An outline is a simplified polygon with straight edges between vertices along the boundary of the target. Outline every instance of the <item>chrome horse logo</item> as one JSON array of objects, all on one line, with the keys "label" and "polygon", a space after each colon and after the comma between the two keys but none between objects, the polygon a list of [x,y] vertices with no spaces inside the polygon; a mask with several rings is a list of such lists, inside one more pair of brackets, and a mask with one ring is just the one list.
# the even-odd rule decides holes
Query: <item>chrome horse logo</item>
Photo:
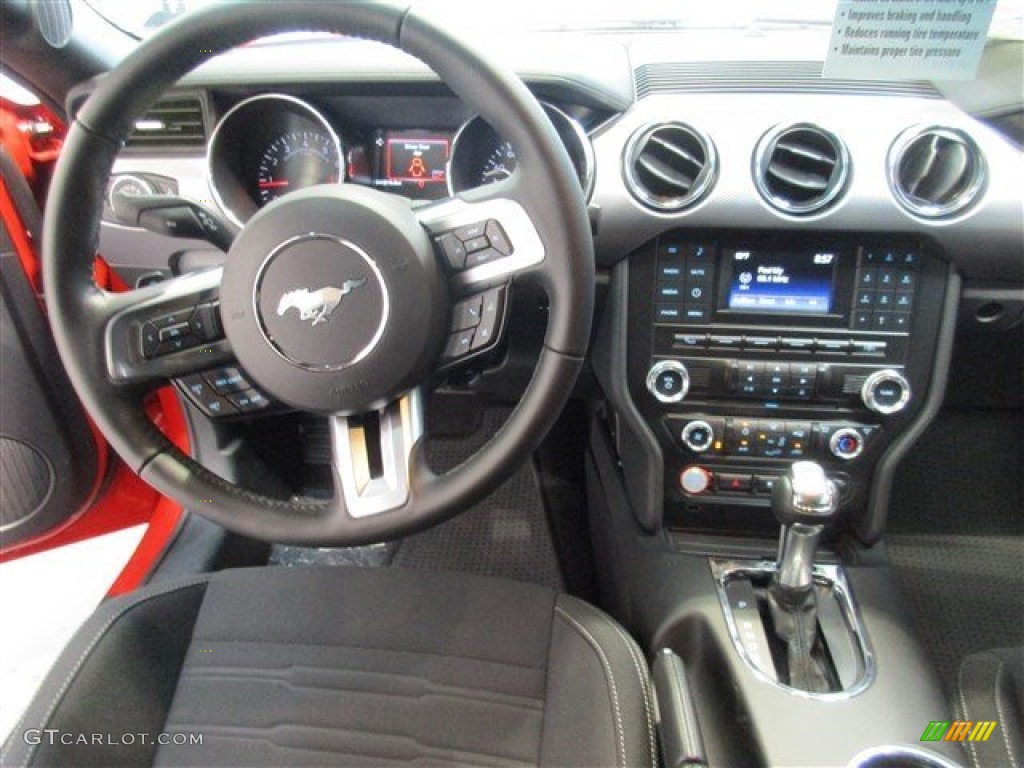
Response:
[{"label": "chrome horse logo", "polygon": [[277,316],[284,316],[288,310],[293,308],[298,311],[301,320],[312,320],[312,326],[327,322],[332,314],[339,304],[344,296],[368,282],[365,276],[358,279],[346,281],[341,288],[327,286],[314,291],[304,288],[287,292],[280,299],[277,310]]}]

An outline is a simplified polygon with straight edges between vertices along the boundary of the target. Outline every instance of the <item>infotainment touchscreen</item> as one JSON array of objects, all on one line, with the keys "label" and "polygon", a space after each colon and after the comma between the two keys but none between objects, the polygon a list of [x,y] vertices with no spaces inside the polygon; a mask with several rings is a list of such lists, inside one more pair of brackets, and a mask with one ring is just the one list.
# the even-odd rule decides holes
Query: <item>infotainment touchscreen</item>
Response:
[{"label": "infotainment touchscreen", "polygon": [[772,313],[794,315],[823,315],[834,311],[835,298],[834,289],[837,254],[829,251],[814,251],[802,252],[762,250],[724,249],[724,266],[730,271],[722,277],[727,281],[725,304],[728,309],[735,312]]}]

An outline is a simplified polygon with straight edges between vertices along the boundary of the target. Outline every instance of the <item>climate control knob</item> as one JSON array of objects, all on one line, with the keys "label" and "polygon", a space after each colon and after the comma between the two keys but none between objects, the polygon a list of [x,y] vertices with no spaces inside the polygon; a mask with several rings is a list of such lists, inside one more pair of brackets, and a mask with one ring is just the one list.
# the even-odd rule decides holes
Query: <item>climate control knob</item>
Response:
[{"label": "climate control knob", "polygon": [[696,453],[701,453],[706,451],[712,446],[714,439],[714,430],[707,421],[699,420],[689,422],[682,430],[681,435],[681,440],[687,448]]},{"label": "climate control knob", "polygon": [[906,378],[898,371],[890,369],[873,372],[865,381],[861,390],[861,397],[866,407],[878,413],[885,414],[896,413],[903,410],[910,401],[911,393],[910,385]]},{"label": "climate control knob", "polygon": [[843,428],[835,431],[829,441],[829,448],[833,455],[844,460],[851,460],[856,458],[863,452],[865,439],[862,434],[855,429],[849,428]]},{"label": "climate control knob", "polygon": [[663,360],[655,363],[650,369],[646,379],[646,386],[653,396],[662,403],[677,403],[683,400],[689,391],[690,381],[687,369],[681,362],[674,360]]}]

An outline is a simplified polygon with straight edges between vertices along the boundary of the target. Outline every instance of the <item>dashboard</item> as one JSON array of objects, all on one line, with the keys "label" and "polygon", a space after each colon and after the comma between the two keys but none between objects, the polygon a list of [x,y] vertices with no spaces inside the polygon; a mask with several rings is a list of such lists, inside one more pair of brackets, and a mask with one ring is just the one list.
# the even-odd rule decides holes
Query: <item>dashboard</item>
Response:
[{"label": "dashboard", "polygon": [[[590,208],[598,270],[608,287],[593,353],[593,371],[610,403],[627,490],[642,525],[706,529],[772,525],[767,502],[774,479],[794,458],[815,457],[841,485],[848,515],[869,530],[878,526],[893,465],[940,403],[959,305],[961,321],[1006,328],[1024,314],[1024,227],[1020,183],[1024,170],[1020,148],[988,124],[962,111],[930,83],[829,80],[814,55],[783,57],[764,40],[738,39],[735,31],[679,33],[540,35],[525,41],[495,40],[493,51],[517,70],[541,101],[569,154]],[[239,225],[276,198],[312,184],[358,184],[400,194],[419,204],[464,193],[515,174],[515,149],[472,113],[419,63],[370,42],[304,42],[301,57],[288,45],[238,50],[195,71],[141,119],[113,169],[109,193],[175,193],[207,203]],[[107,259],[134,283],[215,264],[224,256],[205,245],[120,225],[111,207],[106,211],[100,244]]]}]

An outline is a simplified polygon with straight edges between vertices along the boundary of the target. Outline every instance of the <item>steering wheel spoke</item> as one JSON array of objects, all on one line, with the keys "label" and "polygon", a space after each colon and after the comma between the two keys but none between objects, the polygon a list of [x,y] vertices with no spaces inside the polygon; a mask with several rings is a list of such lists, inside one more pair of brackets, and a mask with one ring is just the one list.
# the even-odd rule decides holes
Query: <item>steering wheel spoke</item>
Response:
[{"label": "steering wheel spoke", "polygon": [[332,468],[335,480],[337,507],[349,517],[359,519],[383,514],[407,506],[412,492],[412,458],[414,448],[424,435],[424,409],[422,395],[418,388],[376,410],[353,416],[335,415],[330,416],[330,430],[332,449]]},{"label": "steering wheel spoke", "polygon": [[165,281],[143,289],[117,295],[107,306],[105,322],[105,353],[109,378],[117,383],[147,383],[180,377],[232,360],[231,348],[222,331],[219,314],[219,291],[222,269],[216,268]]}]

